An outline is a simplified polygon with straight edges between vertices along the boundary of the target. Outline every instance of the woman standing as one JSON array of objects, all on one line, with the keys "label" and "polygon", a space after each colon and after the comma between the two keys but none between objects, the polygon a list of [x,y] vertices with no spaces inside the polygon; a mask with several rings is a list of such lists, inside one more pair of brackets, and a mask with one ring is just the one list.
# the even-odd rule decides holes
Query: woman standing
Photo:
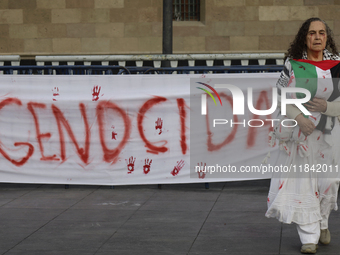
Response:
[{"label": "woman standing", "polygon": [[[292,82],[298,83],[298,79],[303,76],[303,86],[311,92],[312,98],[305,106],[312,114],[309,118],[305,117],[298,108],[292,105],[287,105],[287,118],[295,119],[301,131],[306,137],[305,144],[308,151],[305,155],[298,153],[300,144],[292,139],[288,142],[289,152],[285,156],[285,164],[289,165],[314,167],[318,164],[337,165],[340,152],[340,125],[337,116],[340,116],[340,103],[336,99],[340,97],[340,93],[337,84],[329,86],[321,82],[312,82],[307,75],[306,66],[317,66],[323,73],[324,63],[333,67],[340,63],[337,49],[334,42],[331,30],[325,22],[318,18],[310,18],[303,23],[286,54],[285,66],[277,83],[279,94],[282,88],[291,86]],[[329,245],[330,239],[330,232],[328,228],[328,218],[332,209],[337,210],[337,198],[339,183],[338,178],[321,178],[311,173],[307,178],[296,178],[282,175],[277,178],[272,178],[268,199],[268,209],[265,217],[274,217],[284,223],[296,223],[302,246],[301,253],[316,253],[318,242]]]}]

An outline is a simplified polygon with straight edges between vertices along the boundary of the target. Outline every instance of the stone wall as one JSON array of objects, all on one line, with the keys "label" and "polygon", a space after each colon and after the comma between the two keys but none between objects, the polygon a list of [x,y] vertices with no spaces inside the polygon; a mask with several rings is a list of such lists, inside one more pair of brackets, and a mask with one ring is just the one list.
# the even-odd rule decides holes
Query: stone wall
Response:
[{"label": "stone wall", "polygon": [[[162,53],[162,0],[0,0],[0,54],[41,55],[70,54],[139,54]],[[178,21],[174,22],[174,53],[217,53],[240,52],[284,52],[303,21],[310,17],[317,16],[325,20],[333,30],[337,41],[340,42],[340,0],[201,0],[201,12],[202,20],[198,22],[192,21],[188,22]]]}]

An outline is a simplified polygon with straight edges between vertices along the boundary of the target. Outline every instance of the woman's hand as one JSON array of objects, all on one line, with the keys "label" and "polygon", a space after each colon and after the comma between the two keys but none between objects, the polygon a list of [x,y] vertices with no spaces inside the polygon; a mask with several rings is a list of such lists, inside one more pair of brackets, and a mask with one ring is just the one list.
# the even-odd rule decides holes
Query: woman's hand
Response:
[{"label": "woman's hand", "polygon": [[315,127],[314,123],[310,120],[304,117],[303,114],[299,114],[295,119],[297,121],[298,125],[300,128],[302,132],[305,136],[308,136],[314,131]]},{"label": "woman's hand", "polygon": [[313,112],[326,112],[327,108],[327,104],[326,100],[318,98],[313,98],[312,100],[308,101],[308,103],[304,105],[307,109],[308,111]]}]

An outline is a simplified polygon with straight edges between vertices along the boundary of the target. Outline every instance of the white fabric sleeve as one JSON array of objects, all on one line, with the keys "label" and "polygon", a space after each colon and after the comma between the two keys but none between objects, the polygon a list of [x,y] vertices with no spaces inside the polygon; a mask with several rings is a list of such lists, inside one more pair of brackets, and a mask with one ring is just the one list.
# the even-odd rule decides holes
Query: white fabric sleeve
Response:
[{"label": "white fabric sleeve", "polygon": [[[324,114],[328,116],[332,116],[335,117],[340,116],[340,101],[336,101],[330,102],[327,101],[327,110],[324,112],[321,113]],[[287,105],[286,112],[288,113],[286,114],[289,119],[295,119],[298,115],[302,113],[300,109],[299,109],[294,105]]]},{"label": "white fabric sleeve", "polygon": [[295,119],[298,115],[302,113],[302,111],[294,105],[288,104],[290,105],[286,105],[286,114],[289,119],[294,119],[295,121]]},{"label": "white fabric sleeve", "polygon": [[334,116],[332,117],[340,116],[340,101],[336,101],[330,102],[327,101],[327,110],[322,114],[324,114],[328,116]]}]

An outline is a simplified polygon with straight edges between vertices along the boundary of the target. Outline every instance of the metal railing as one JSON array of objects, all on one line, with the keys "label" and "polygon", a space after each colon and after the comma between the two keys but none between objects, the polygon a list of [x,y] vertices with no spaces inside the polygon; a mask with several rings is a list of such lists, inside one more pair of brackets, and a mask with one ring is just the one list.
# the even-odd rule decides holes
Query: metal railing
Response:
[{"label": "metal railing", "polygon": [[185,67],[166,67],[162,68],[146,67],[140,67],[108,66],[93,65],[89,66],[81,65],[65,65],[61,66],[0,66],[0,72],[5,75],[10,75],[14,74],[19,75],[110,75],[133,74],[196,74],[219,73],[247,73],[270,72],[278,72],[283,69],[283,65],[266,65],[262,66],[258,65],[248,66],[207,66]]},{"label": "metal railing", "polygon": [[69,55],[59,56],[35,56],[36,65],[41,66],[45,65],[49,63],[54,66],[58,66],[62,63],[69,65],[75,65],[76,62],[82,65],[92,65],[99,62],[101,65],[108,66],[106,65],[132,66],[141,67],[145,65],[152,66],[158,68],[162,67],[162,62],[169,61],[172,67],[185,66],[190,66],[190,67],[199,65],[212,66],[216,65],[231,66],[235,61],[239,62],[238,65],[247,66],[250,61],[254,61],[258,65],[267,65],[269,60],[273,65],[283,65],[284,53],[244,53],[240,54],[161,54],[139,55],[77,55],[73,56]]},{"label": "metal railing", "polygon": [[[66,74],[94,74],[98,75],[121,74],[157,74],[170,73],[174,74],[179,73],[208,73],[253,72],[270,72],[282,70],[284,53],[245,53],[243,54],[164,54],[140,55],[85,55],[43,56],[37,56],[32,60],[21,59],[19,55],[0,55],[0,74],[51,74],[55,75]],[[170,62],[170,67],[162,67],[164,62]]]},{"label": "metal railing", "polygon": [[64,66],[0,66],[0,72],[5,75],[10,75],[14,74],[19,75],[100,75],[121,74],[132,74],[128,68],[119,66],[89,66],[79,65],[69,66]]}]

